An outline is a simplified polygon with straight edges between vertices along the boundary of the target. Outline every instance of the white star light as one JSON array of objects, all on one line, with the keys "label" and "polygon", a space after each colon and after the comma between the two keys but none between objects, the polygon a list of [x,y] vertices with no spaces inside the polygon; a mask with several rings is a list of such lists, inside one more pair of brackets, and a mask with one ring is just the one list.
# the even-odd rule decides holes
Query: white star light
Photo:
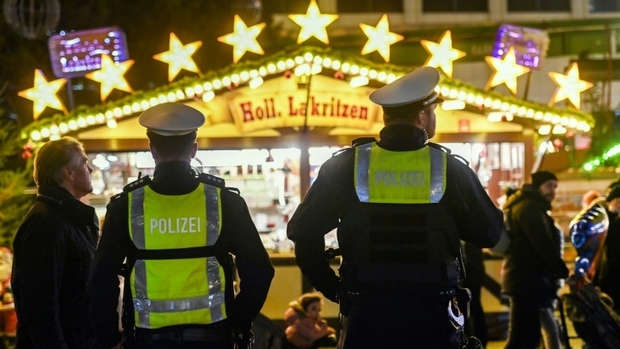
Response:
[{"label": "white star light", "polygon": [[386,62],[389,62],[390,58],[390,46],[399,41],[403,40],[403,36],[393,33],[389,31],[389,23],[387,14],[384,14],[381,18],[376,27],[371,26],[366,24],[360,23],[360,27],[368,38],[368,40],[361,52],[362,56],[363,55],[376,51],[381,55]]},{"label": "white star light", "polygon": [[18,92],[18,95],[34,102],[33,107],[33,119],[36,120],[46,107],[49,107],[66,112],[66,109],[56,94],[65,84],[67,80],[63,78],[48,82],[45,77],[42,71],[37,68],[34,73],[34,87]]},{"label": "white star light", "polygon": [[116,64],[109,55],[103,54],[101,57],[101,69],[87,74],[86,77],[92,80],[100,82],[101,86],[101,101],[105,100],[114,88],[128,92],[132,92],[132,89],[123,76],[134,63],[134,60],[128,60],[124,62]]},{"label": "white star light", "polygon": [[329,45],[329,41],[326,30],[326,27],[338,18],[338,15],[322,15],[317,5],[315,0],[311,0],[310,4],[305,15],[289,15],[288,17],[297,24],[302,27],[298,37],[297,44],[299,44],[307,40],[311,37],[315,37],[322,42]]},{"label": "white star light", "polygon": [[580,93],[592,87],[592,83],[582,80],[580,80],[578,66],[577,62],[573,62],[569,67],[566,74],[562,74],[554,72],[549,72],[550,77],[558,87],[555,91],[549,103],[549,107],[562,100],[567,99],[578,109],[580,109]]},{"label": "white star light", "polygon": [[218,37],[218,41],[228,44],[233,46],[233,62],[236,64],[247,51],[263,55],[264,51],[256,39],[257,37],[266,25],[266,23],[261,23],[248,28],[242,19],[237,15],[234,16],[234,29],[233,33]]},{"label": "white star light", "polygon": [[452,48],[451,30],[447,30],[441,37],[439,43],[435,43],[427,40],[420,40],[423,46],[431,55],[425,64],[425,66],[429,66],[441,69],[448,77],[452,78],[453,68],[453,61],[454,61],[465,56],[465,52]]},{"label": "white star light", "polygon": [[169,47],[169,51],[157,54],[152,57],[155,59],[169,64],[168,75],[169,82],[173,81],[182,68],[192,72],[200,73],[200,71],[191,57],[202,44],[202,41],[197,41],[189,44],[183,45],[174,33],[170,33]]},{"label": "white star light", "polygon": [[490,56],[486,56],[485,59],[490,66],[494,69],[494,73],[489,80],[485,89],[486,91],[492,87],[505,83],[514,96],[516,95],[517,89],[517,77],[522,75],[530,71],[530,69],[526,67],[517,64],[515,52],[513,47],[511,47],[506,55],[501,59]]}]

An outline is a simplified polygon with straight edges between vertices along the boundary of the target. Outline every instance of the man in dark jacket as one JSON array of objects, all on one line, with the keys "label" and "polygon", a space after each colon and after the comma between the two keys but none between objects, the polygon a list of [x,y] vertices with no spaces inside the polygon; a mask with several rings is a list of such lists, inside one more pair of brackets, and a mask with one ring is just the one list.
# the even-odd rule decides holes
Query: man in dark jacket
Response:
[{"label": "man in dark jacket", "polygon": [[[153,348],[184,348],[245,349],[251,345],[251,327],[265,300],[274,274],[274,269],[243,199],[235,189],[225,188],[223,179],[205,174],[199,174],[189,165],[197,151],[196,130],[205,123],[204,115],[194,108],[178,103],[164,103],[146,110],[139,118],[140,124],[147,128],[150,149],[156,165],[153,179],[143,178],[126,186],[122,193],[112,198],[108,206],[101,240],[96,253],[90,283],[94,298],[92,313],[99,348],[120,348],[121,334],[118,328],[117,302],[119,295],[119,272],[125,275],[123,325],[126,347]],[[234,270],[240,279],[238,294],[233,291]]]},{"label": "man in dark jacket", "polygon": [[18,320],[16,348],[37,348],[82,349],[91,347],[94,336],[88,310],[90,299],[86,290],[89,269],[94,255],[98,237],[98,220],[94,209],[79,200],[93,190],[89,179],[91,169],[81,143],[69,136],[45,143],[37,152],[34,162],[34,180],[38,188],[36,201],[24,219],[15,237],[12,283]]},{"label": "man in dark jacket", "polygon": [[561,256],[562,236],[549,213],[558,185],[557,177],[549,171],[540,171],[532,174],[532,184],[524,184],[522,188],[509,198],[504,207],[510,227],[508,234],[511,242],[505,256],[504,272],[501,290],[510,297],[510,312],[509,337],[505,349],[537,349],[541,339],[541,311],[553,310],[553,304],[558,288],[558,280],[568,277],[568,270]]},{"label": "man in dark jacket", "polygon": [[[455,302],[461,270],[458,260],[460,239],[470,241],[479,247],[492,247],[499,239],[503,216],[488,196],[475,173],[460,159],[449,154],[447,149],[427,141],[435,135],[436,120],[435,108],[442,100],[434,90],[440,80],[436,68],[423,67],[370,94],[371,101],[383,106],[385,127],[380,132],[380,140],[359,140],[352,148],[339,152],[322,165],[318,176],[288,224],[288,237],[294,241],[297,262],[314,287],[332,301],[340,303],[341,314],[345,315],[339,345],[340,349],[389,348],[410,348],[455,349],[460,347],[464,319],[460,311],[465,304]],[[342,261],[339,277],[332,269],[324,253],[324,235],[337,228]]]},{"label": "man in dark jacket", "polygon": [[593,284],[598,287],[605,293],[611,297],[613,301],[613,308],[616,313],[620,315],[620,282],[618,276],[618,272],[620,269],[620,218],[618,214],[620,211],[620,183],[614,182],[609,187],[605,199],[607,203],[607,212],[609,219],[609,224],[604,243],[601,248],[600,255],[593,280]]}]

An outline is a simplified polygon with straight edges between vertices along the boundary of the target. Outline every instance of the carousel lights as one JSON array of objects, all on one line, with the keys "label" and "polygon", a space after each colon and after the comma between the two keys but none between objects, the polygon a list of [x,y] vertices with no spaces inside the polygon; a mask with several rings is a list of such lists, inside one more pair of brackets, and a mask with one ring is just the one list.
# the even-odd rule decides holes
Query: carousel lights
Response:
[{"label": "carousel lights", "polygon": [[354,88],[364,86],[368,84],[369,83],[369,79],[367,77],[363,76],[356,76],[350,79],[350,86]]},{"label": "carousel lights", "polygon": [[457,110],[461,110],[465,108],[465,102],[461,100],[445,100],[441,105],[441,109],[447,111]]},{"label": "carousel lights", "polygon": [[538,133],[541,135],[549,135],[551,131],[551,125],[546,124],[539,126]]},{"label": "carousel lights", "polygon": [[69,130],[69,128],[67,124],[63,122],[59,124],[58,128],[61,134],[64,134],[68,132]]},{"label": "carousel lights", "polygon": [[202,95],[202,98],[203,102],[207,103],[209,102],[215,98],[215,93],[212,91],[208,91]]},{"label": "carousel lights", "polygon": [[30,137],[33,141],[38,141],[42,139],[42,136],[40,132],[35,130],[36,131],[31,132]]},{"label": "carousel lights", "polygon": [[169,50],[165,52],[154,55],[153,58],[168,64],[168,80],[169,82],[173,81],[180,71],[183,69],[200,74],[200,71],[191,57],[196,51],[196,50],[202,46],[202,41],[197,41],[184,45],[181,42],[174,33],[170,33],[169,44]]},{"label": "carousel lights", "polygon": [[66,83],[67,80],[63,78],[51,81],[48,82],[41,70],[37,69],[34,72],[34,87],[18,92],[18,95],[27,99],[33,101],[33,117],[35,121],[47,106],[65,112],[66,112],[66,109],[56,94]]},{"label": "carousel lights", "polygon": [[249,86],[251,89],[255,89],[262,85],[264,81],[263,81],[262,77],[257,77],[249,81]]},{"label": "carousel lights", "polygon": [[389,62],[390,58],[390,46],[395,43],[404,39],[403,36],[389,31],[389,23],[387,14],[383,14],[383,15],[375,27],[362,23],[358,24],[368,39],[360,54],[365,55],[377,51],[386,62]]},{"label": "carousel lights", "polygon": [[68,122],[68,126],[70,130],[74,131],[78,129],[78,125],[76,120],[71,120]]},{"label": "carousel lights", "polygon": [[247,51],[262,55],[265,53],[256,38],[265,27],[267,23],[260,23],[248,28],[239,15],[235,14],[234,21],[234,29],[233,33],[218,37],[218,41],[228,44],[233,46],[233,63],[237,63]]},{"label": "carousel lights", "polygon": [[313,36],[325,44],[329,44],[329,40],[327,35],[326,28],[329,25],[337,19],[339,15],[327,15],[321,14],[315,0],[311,0],[309,6],[305,15],[287,15],[291,20],[301,27],[301,29],[297,41],[297,45],[307,40]]},{"label": "carousel lights", "polygon": [[441,37],[439,43],[435,43],[427,40],[419,40],[422,45],[431,55],[424,65],[439,68],[451,79],[453,72],[453,62],[465,56],[465,52],[452,48],[451,30],[447,30]]},{"label": "carousel lights", "polygon": [[[369,78],[382,83],[388,83],[402,76],[404,72],[392,72],[384,70],[376,70],[352,60],[343,63],[336,57],[324,57],[307,51],[298,55],[294,55],[289,58],[276,60],[271,63],[267,63],[251,70],[239,69],[237,72],[233,71],[229,77],[225,76],[209,81],[196,83],[193,95],[190,86],[182,89],[176,88],[172,91],[163,92],[156,97],[152,97],[148,100],[143,100],[139,102],[131,102],[131,111],[127,115],[133,114],[173,98],[171,92],[176,95],[177,100],[195,97],[201,97],[207,101],[215,97],[203,96],[204,90],[217,90],[223,87],[222,81],[232,81],[249,82],[253,75],[264,77],[267,73],[269,65],[274,66],[278,72],[283,61],[298,69],[297,65],[305,65],[305,70],[310,69],[310,74],[319,74],[322,69],[331,67],[342,75],[343,73],[338,67],[346,69],[348,74],[362,76],[366,73]],[[456,87],[449,81],[444,81],[436,87],[436,91],[446,98],[452,94],[453,98],[483,107],[510,112],[515,116],[534,118],[534,111],[530,108],[516,104],[514,108],[512,102],[502,97],[487,97],[478,93],[472,93],[470,88]],[[590,129],[589,121],[581,121],[573,129],[581,131]],[[246,74],[250,75],[249,79]],[[491,108],[493,106],[498,108]]]},{"label": "carousel lights", "polygon": [[100,93],[101,101],[105,101],[113,89],[117,89],[131,93],[133,90],[124,78],[124,74],[129,70],[134,63],[134,60],[129,60],[116,64],[108,54],[101,54],[101,69],[90,73],[86,74],[86,78],[99,82],[101,84]]},{"label": "carousel lights", "polygon": [[552,134],[559,135],[566,134],[567,130],[566,128],[561,125],[554,125],[552,129]]},{"label": "carousel lights", "polygon": [[112,118],[108,120],[107,120],[106,124],[108,128],[113,129],[115,129],[117,127],[117,123],[116,119]]}]

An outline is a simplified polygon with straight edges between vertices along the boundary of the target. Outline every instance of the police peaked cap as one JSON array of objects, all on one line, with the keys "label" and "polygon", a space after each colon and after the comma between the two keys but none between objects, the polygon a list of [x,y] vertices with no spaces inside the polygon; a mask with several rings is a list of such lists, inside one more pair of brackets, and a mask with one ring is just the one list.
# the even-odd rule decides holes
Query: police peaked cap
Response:
[{"label": "police peaked cap", "polygon": [[205,118],[203,114],[196,109],[181,103],[163,103],[150,108],[143,112],[139,117],[139,123],[150,131],[162,136],[180,136],[195,131],[205,123]]},{"label": "police peaked cap", "polygon": [[369,97],[371,101],[385,108],[408,106],[422,108],[434,103],[440,103],[444,101],[438,94],[435,89],[439,82],[440,78],[439,71],[435,68],[426,66],[409,73],[387,85],[372,92]]}]

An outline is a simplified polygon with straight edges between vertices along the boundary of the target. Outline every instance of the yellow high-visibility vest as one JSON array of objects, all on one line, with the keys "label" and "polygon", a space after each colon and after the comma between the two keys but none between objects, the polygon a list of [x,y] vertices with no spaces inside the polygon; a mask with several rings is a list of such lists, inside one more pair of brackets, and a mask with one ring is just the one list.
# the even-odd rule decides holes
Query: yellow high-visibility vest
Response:
[{"label": "yellow high-visibility vest", "polygon": [[438,203],[444,195],[446,184],[446,152],[427,146],[415,151],[389,151],[378,146],[375,141],[355,147],[355,161],[354,182],[357,195],[361,202],[374,203],[417,204]]},{"label": "yellow high-visibility vest", "polygon": [[[223,268],[215,257],[202,257],[169,260],[137,259],[130,275],[130,283],[135,316],[135,327],[154,329],[167,326],[193,324],[211,324],[227,318],[225,299],[226,280]],[[129,192],[129,229],[131,238],[139,250],[160,250],[212,246],[217,242],[221,228],[221,189],[202,183],[193,192],[183,195],[162,195],[145,186]]]}]

